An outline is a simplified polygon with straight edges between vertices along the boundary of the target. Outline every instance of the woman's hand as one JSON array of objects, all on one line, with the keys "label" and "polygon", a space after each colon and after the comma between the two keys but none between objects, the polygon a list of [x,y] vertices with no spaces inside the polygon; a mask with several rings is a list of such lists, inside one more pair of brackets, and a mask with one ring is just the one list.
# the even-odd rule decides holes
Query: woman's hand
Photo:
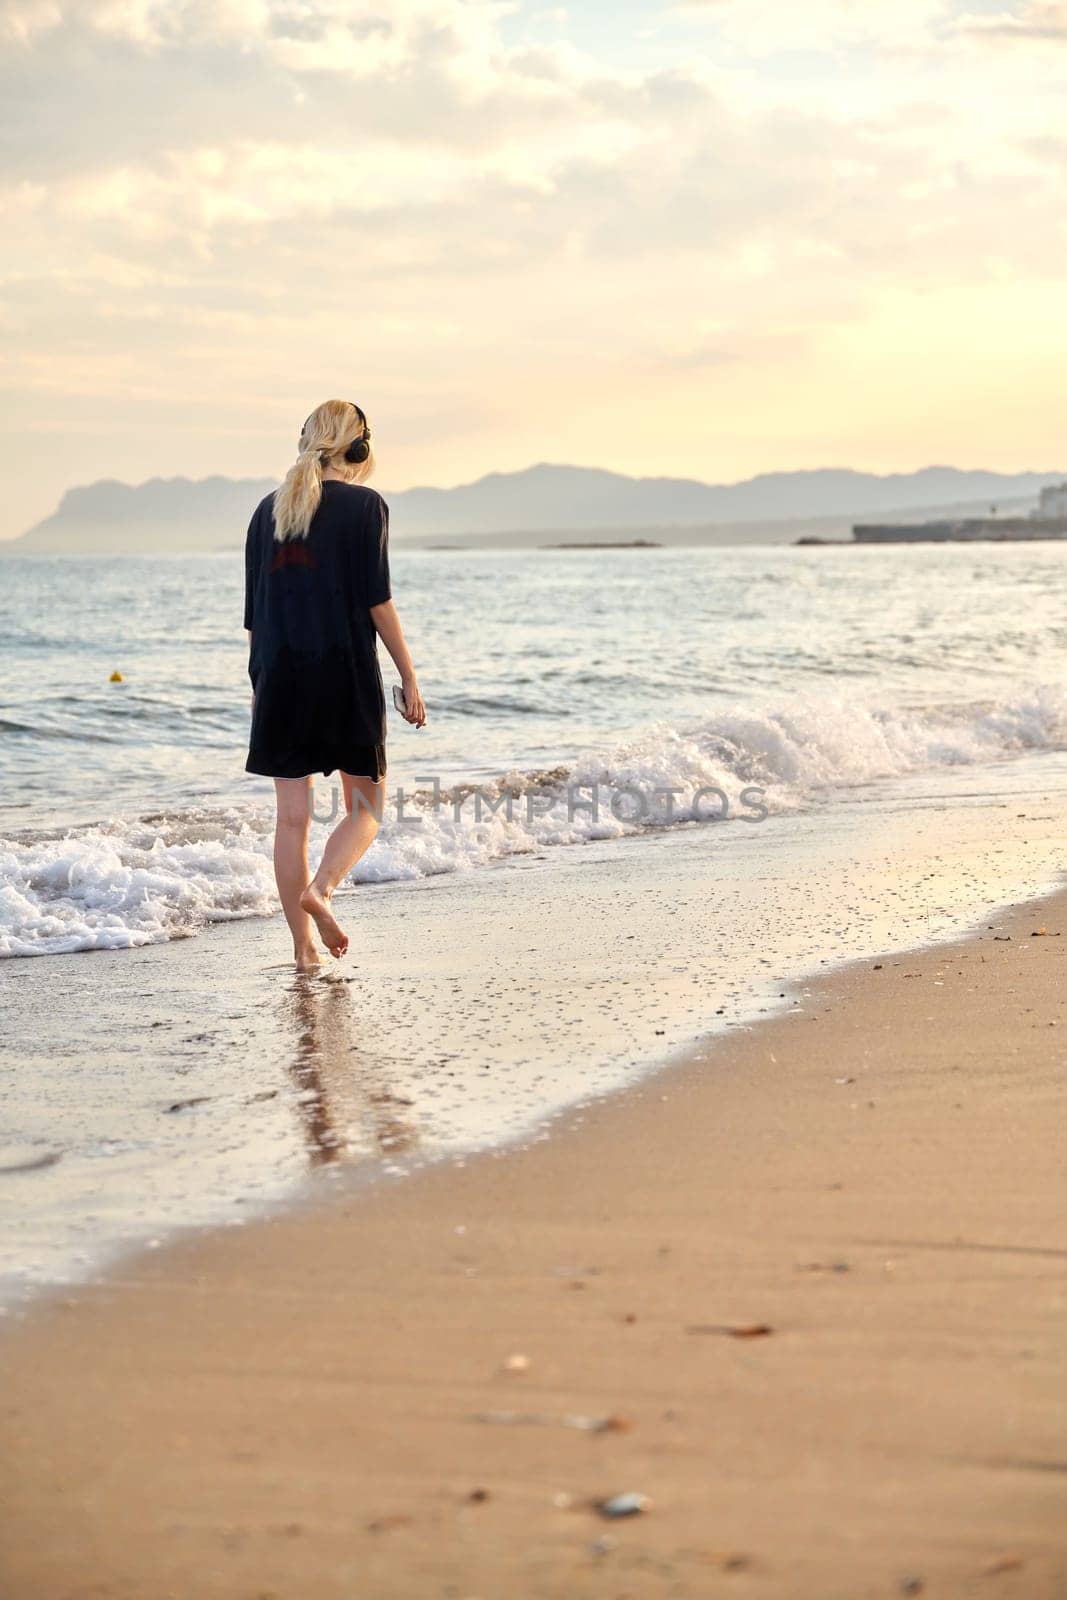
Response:
[{"label": "woman's hand", "polygon": [[401,678],[405,707],[403,714],[405,720],[417,727],[422,727],[426,720],[426,711],[419,689],[413,663],[393,600],[389,599],[369,608],[369,613],[376,632],[384,643]]},{"label": "woman's hand", "polygon": [[405,720],[417,727],[422,727],[426,720],[426,712],[417,681],[414,676],[403,678],[402,683],[405,708],[403,714]]}]

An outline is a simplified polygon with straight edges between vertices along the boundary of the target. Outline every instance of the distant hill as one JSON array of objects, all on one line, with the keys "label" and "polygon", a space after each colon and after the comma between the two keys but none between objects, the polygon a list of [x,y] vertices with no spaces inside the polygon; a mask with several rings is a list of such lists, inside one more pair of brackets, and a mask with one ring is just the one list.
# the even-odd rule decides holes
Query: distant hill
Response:
[{"label": "distant hill", "polygon": [[277,486],[273,481],[215,476],[200,480],[156,478],[135,486],[109,479],[67,490],[54,513],[0,549],[15,552],[83,552],[90,553],[164,552],[168,550],[215,549],[242,544],[252,510],[264,495]]},{"label": "distant hill", "polygon": [[[638,478],[595,468],[541,463],[515,472],[488,474],[472,483],[448,489],[421,487],[392,492],[377,483],[389,503],[393,536],[422,543],[470,538],[478,544],[533,544],[591,533],[677,535],[676,543],[723,537],[788,539],[801,521],[846,531],[848,519],[881,515],[903,516],[948,509],[1024,506],[1046,485],[1067,477],[1059,472],[995,473],[934,466],[912,473],[881,476],[841,468],[764,474],[733,484],[711,484],[684,478]],[[118,552],[232,548],[241,544],[252,508],[276,485],[270,480],[217,477],[157,479],[135,486],[108,479],[67,491],[54,514],[0,548],[12,552]]]},{"label": "distant hill", "polygon": [[636,478],[600,469],[541,463],[518,472],[489,474],[473,483],[451,489],[414,488],[392,495],[385,491],[398,526],[414,534],[452,536],[536,529],[602,530],[645,526],[663,529],[713,523],[774,522],[924,509],[950,503],[998,503],[1002,499],[1035,498],[1040,488],[1064,478],[1060,472],[1029,472],[1011,475],[934,466],[913,473],[881,476],[841,468],[764,474],[733,484],[711,484],[684,478]]}]

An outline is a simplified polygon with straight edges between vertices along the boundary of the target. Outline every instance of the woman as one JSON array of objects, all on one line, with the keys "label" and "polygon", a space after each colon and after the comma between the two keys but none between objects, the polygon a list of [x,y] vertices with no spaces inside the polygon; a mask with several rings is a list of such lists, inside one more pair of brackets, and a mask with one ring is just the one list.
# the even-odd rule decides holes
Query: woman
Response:
[{"label": "woman", "polygon": [[[405,720],[423,727],[425,712],[412,661],[391,596],[388,555],[388,505],[376,491],[362,485],[375,466],[366,416],[354,403],[332,399],[316,407],[303,426],[297,460],[279,490],[263,499],[252,516],[246,540],[245,626],[250,636],[249,673],[254,691],[247,771],[275,779],[277,806],[274,864],[279,894],[293,939],[296,967],[304,972],[318,965],[313,923],[325,948],[337,959],[347,951],[349,940],[330,908],[333,891],[374,841],[383,811],[385,770],[385,703],[376,642],[381,637],[402,679]],[[340,771],[346,813],[328,838],[319,868],[310,881],[307,849],[314,773]]]}]

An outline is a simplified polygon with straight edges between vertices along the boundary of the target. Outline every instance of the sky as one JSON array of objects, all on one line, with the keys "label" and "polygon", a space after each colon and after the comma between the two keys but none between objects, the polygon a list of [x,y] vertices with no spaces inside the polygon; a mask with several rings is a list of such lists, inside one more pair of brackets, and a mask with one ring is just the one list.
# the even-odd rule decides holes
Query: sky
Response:
[{"label": "sky", "polygon": [[300,424],[315,402],[335,395],[356,400],[370,416],[382,492],[425,483],[451,485],[544,460],[729,482],[762,471],[833,465],[885,472],[942,462],[999,469],[1066,470],[1067,288],[1067,0],[589,0],[567,6],[500,0],[0,0],[4,342],[1,536],[14,536],[52,509],[67,486],[109,477],[136,483],[155,475],[280,477],[294,458]]}]

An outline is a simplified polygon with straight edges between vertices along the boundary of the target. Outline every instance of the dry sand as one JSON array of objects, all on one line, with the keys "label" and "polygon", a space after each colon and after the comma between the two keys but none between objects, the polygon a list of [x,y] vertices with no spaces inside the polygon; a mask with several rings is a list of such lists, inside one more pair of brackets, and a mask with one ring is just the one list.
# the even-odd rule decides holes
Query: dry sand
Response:
[{"label": "dry sand", "polygon": [[[1066,1168],[1067,896],[998,920],[981,938],[829,976],[790,1014],[715,1044],[699,1058],[556,1126],[550,1139],[517,1151],[447,1165],[247,1229],[198,1236],[148,1256],[101,1286],[40,1307],[3,1337],[3,1600],[408,1597],[758,1596],[829,1600],[901,1595],[1067,1596]],[[590,1503],[620,1490],[651,1497],[643,1514],[610,1523]]]}]

